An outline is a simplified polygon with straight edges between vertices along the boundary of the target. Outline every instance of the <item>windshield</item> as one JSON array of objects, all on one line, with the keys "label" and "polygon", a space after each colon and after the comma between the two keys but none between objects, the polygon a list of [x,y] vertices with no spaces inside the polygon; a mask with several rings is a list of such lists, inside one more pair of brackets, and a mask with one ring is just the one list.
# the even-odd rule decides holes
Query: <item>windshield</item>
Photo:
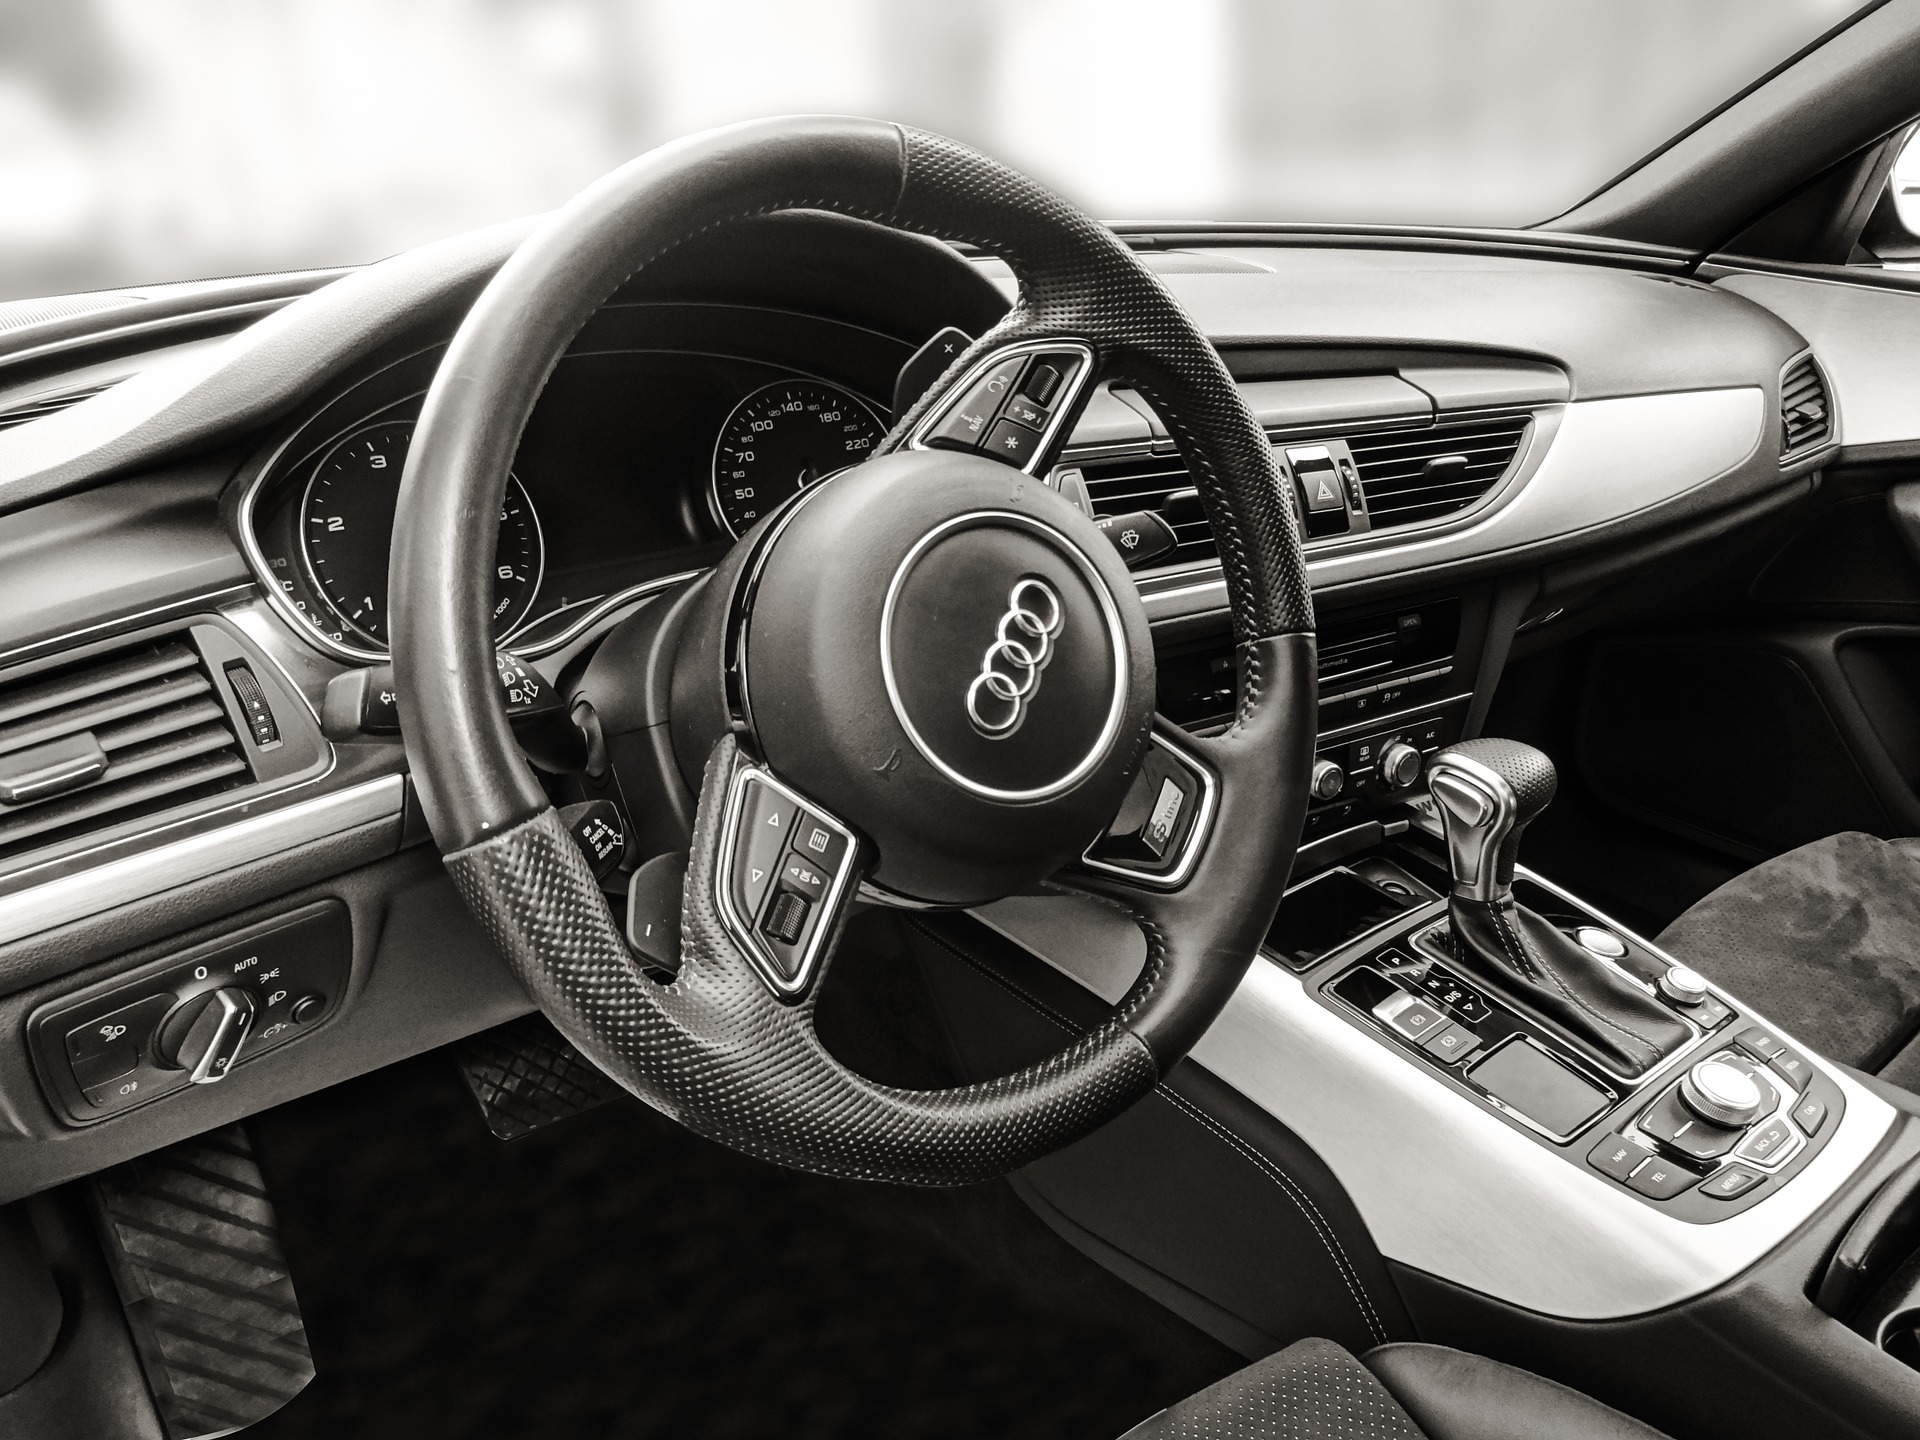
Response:
[{"label": "windshield", "polygon": [[673,135],[755,115],[822,110],[880,115],[943,131],[1028,170],[1107,220],[1290,220],[1517,226],[1556,215],[1846,16],[1853,0],[951,0],[0,0],[0,298],[367,261],[453,232],[553,207],[600,172]]}]

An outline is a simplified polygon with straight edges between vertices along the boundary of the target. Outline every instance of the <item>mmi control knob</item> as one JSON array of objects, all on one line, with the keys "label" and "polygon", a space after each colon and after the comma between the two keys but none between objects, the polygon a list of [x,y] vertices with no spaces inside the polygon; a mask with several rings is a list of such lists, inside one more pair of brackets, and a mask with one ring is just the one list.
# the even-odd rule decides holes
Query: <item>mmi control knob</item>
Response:
[{"label": "mmi control knob", "polygon": [[1342,767],[1334,761],[1326,759],[1317,759],[1312,770],[1310,788],[1313,798],[1322,801],[1329,801],[1338,797],[1345,788],[1346,775]]},{"label": "mmi control knob", "polygon": [[256,998],[246,990],[230,987],[194,995],[178,1005],[161,1021],[154,1046],[162,1062],[188,1071],[191,1083],[213,1083],[225,1078],[246,1039],[256,1012]]},{"label": "mmi control knob", "polygon": [[1404,788],[1418,780],[1424,768],[1422,755],[1416,747],[1403,740],[1395,740],[1387,745],[1382,752],[1378,763],[1380,776],[1392,788]]},{"label": "mmi control knob", "polygon": [[1736,1066],[1716,1057],[1695,1063],[1680,1083],[1679,1094],[1687,1108],[1702,1119],[1729,1128],[1744,1127],[1758,1117],[1764,1101],[1759,1086],[1752,1076]]}]

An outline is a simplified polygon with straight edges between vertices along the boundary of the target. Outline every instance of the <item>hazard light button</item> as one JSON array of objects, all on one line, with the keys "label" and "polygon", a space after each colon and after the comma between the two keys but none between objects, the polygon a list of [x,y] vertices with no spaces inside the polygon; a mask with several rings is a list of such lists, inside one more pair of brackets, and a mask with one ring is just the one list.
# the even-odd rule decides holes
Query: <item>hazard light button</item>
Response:
[{"label": "hazard light button", "polygon": [[1320,513],[1342,510],[1346,504],[1338,475],[1330,468],[1298,471],[1297,475],[1308,513]]}]

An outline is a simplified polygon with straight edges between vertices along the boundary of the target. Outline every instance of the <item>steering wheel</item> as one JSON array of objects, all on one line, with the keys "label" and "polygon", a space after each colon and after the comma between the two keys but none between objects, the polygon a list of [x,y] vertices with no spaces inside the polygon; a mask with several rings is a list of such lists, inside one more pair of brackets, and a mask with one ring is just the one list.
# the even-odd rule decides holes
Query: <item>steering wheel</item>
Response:
[{"label": "steering wheel", "polygon": [[[649,152],[590,186],[523,243],[465,316],[430,389],[406,466],[393,537],[391,635],[403,731],[422,806],[455,884],[529,993],[571,1043],[625,1087],[696,1131],[777,1163],[826,1173],[922,1184],[958,1184],[1005,1173],[1084,1136],[1146,1094],[1206,1031],[1244,975],[1275,913],[1301,833],[1315,730],[1313,611],[1292,500],[1222,361],[1170,295],[1115,235],[1028,179],[946,138],[864,118],[795,117],[713,130]],[[679,974],[664,984],[637,964],[591,870],[519,751],[503,711],[488,620],[497,521],[511,459],[542,385],[578,330],[617,287],[660,256],[718,226],[792,208],[831,211],[982,248],[1005,259],[1020,284],[1017,304],[954,363],[862,464],[807,487],[748,531],[693,596],[671,674],[673,750],[700,790],[684,884]],[[1132,915],[1148,941],[1144,972],[1107,1022],[1041,1063],[991,1082],[925,1092],[882,1086],[845,1068],[815,1035],[813,1002],[853,903],[954,908],[1040,888],[1092,894]],[[1088,517],[1041,479],[1094,384],[1122,378],[1152,402],[1185,456],[1221,552],[1237,646],[1237,717],[1224,735],[1198,738],[1154,717],[1155,658],[1146,613],[1116,548]]]}]

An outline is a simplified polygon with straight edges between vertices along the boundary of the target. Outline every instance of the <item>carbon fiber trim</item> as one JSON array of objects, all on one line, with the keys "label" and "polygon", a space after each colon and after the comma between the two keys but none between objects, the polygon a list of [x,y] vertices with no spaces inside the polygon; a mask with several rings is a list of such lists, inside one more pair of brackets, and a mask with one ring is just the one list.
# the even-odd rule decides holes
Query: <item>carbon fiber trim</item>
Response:
[{"label": "carbon fiber trim", "polygon": [[929,1185],[966,1183],[1006,1173],[1089,1132],[1151,1090],[1159,1075],[1146,1046],[1116,1020],[1041,1064],[991,1082],[940,1091],[907,1091],[879,1085],[849,1071],[828,1053],[813,1031],[813,997],[788,1005],[775,998],[727,937],[711,897],[723,795],[741,759],[731,737],[717,744],[705,775],[687,884],[680,977],[667,987],[641,975],[576,844],[550,810],[500,836],[446,858],[453,879],[517,975],[567,1039],[634,1094],[698,1132],[767,1160],[824,1174]]},{"label": "carbon fiber trim", "polygon": [[300,1392],[315,1373],[296,1296],[278,1238],[277,1219],[244,1130],[236,1124],[135,1160],[94,1177],[90,1187],[106,1253],[154,1400],[170,1440],[219,1435],[263,1420]]},{"label": "carbon fiber trim", "polygon": [[463,1079],[478,1104],[488,1128],[500,1140],[512,1140],[551,1123],[595,1108],[621,1093],[619,1086],[577,1052],[542,1015],[534,1014],[467,1038],[456,1049],[457,1064]]}]

